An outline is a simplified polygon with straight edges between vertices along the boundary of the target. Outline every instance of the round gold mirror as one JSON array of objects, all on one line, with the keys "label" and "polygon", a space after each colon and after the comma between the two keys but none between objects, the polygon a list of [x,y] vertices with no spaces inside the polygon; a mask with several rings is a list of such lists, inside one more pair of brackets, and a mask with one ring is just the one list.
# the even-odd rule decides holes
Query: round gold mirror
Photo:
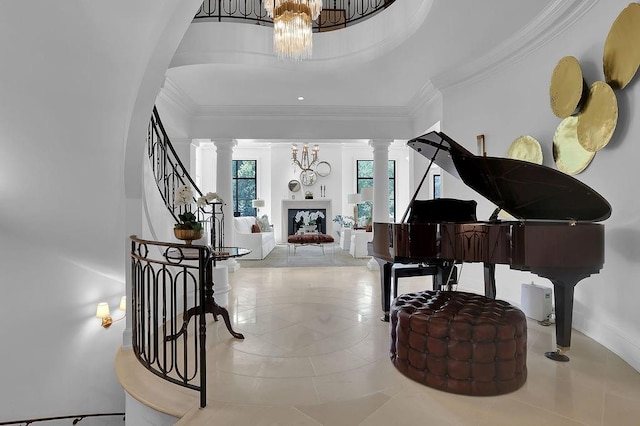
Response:
[{"label": "round gold mirror", "polygon": [[616,95],[611,87],[606,83],[602,81],[596,81],[591,85],[589,97],[582,111],[578,116],[577,131],[578,140],[584,149],[590,152],[596,152],[605,147],[613,136],[618,118],[618,108]]},{"label": "round gold mirror", "polygon": [[526,134],[515,139],[508,150],[506,156],[508,158],[531,162],[537,164],[542,164],[543,160],[542,155],[542,150],[539,142],[534,138]]},{"label": "round gold mirror", "polygon": [[636,3],[630,3],[619,15],[614,22],[610,30],[605,43],[603,55],[603,66],[606,82],[615,89],[622,89],[632,80],[640,64],[640,47],[638,41],[640,38],[640,4]]},{"label": "round gold mirror", "polygon": [[561,118],[565,118],[575,113],[583,104],[588,93],[588,88],[585,83],[579,62],[574,56],[566,56],[559,61],[553,72],[549,91],[551,108],[554,114]]},{"label": "round gold mirror", "polygon": [[288,184],[288,187],[291,192],[298,192],[301,188],[301,183],[297,180],[290,180]]},{"label": "round gold mirror", "polygon": [[573,175],[580,173],[590,164],[596,153],[585,150],[579,142],[577,133],[578,117],[571,116],[564,119],[556,129],[553,139],[553,157],[558,169],[566,174]]}]

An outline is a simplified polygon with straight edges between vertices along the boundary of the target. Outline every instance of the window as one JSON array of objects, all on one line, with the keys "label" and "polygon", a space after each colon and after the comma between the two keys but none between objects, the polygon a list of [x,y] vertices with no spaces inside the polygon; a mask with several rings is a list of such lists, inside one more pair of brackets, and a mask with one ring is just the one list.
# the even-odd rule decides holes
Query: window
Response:
[{"label": "window", "polygon": [[257,199],[257,175],[256,171],[257,165],[257,160],[232,160],[232,185],[233,207],[234,216],[256,216],[256,209],[252,207],[252,200]]},{"label": "window", "polygon": [[[357,160],[356,169],[357,167],[357,192],[362,194],[362,189],[368,187],[373,187],[373,170],[374,164],[373,160]],[[389,181],[389,214],[393,221],[395,221],[395,161],[390,159],[388,163]],[[362,217],[372,218],[372,204],[370,201],[358,204],[358,218],[364,218]]]},{"label": "window", "polygon": [[441,175],[439,174],[434,174],[433,177],[433,197],[434,199],[441,198]]}]

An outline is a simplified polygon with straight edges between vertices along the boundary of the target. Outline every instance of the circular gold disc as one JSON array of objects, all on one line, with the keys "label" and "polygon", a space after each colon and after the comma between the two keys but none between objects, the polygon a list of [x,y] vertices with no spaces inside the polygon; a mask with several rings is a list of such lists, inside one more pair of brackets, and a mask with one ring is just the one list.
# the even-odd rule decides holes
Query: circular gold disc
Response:
[{"label": "circular gold disc", "polygon": [[631,81],[640,65],[640,3],[630,3],[618,16],[614,22],[610,30],[605,43],[603,57],[603,68],[606,82],[616,89],[622,89]]},{"label": "circular gold disc", "polygon": [[566,118],[560,123],[555,132],[553,139],[553,157],[558,169],[563,172],[569,175],[574,175],[580,173],[588,166],[595,156],[595,152],[586,151],[579,142],[577,132],[578,118],[574,116]]},{"label": "circular gold disc", "polygon": [[564,118],[574,114],[582,102],[584,94],[584,83],[583,76],[579,62],[574,56],[566,56],[560,60],[554,69],[552,75],[549,93],[550,95],[550,102],[553,113],[560,118]]},{"label": "circular gold disc", "polygon": [[506,156],[507,158],[516,159],[538,164],[542,164],[543,159],[542,156],[542,150],[539,142],[534,138],[527,135],[523,135],[514,140],[508,150]]},{"label": "circular gold disc", "polygon": [[595,152],[601,149],[608,144],[614,132],[617,123],[618,115],[618,111],[617,100],[612,88],[606,83],[601,81],[596,81],[591,85],[588,99],[582,111],[578,116],[577,133],[579,142],[584,149],[590,152]]}]

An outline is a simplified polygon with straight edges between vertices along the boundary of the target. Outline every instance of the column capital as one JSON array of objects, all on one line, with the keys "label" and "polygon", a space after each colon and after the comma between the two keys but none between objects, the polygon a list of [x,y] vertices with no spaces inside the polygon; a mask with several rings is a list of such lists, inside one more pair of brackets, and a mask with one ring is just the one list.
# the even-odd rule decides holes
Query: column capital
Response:
[{"label": "column capital", "polygon": [[389,146],[393,143],[393,139],[371,139],[369,142],[369,146],[371,146],[374,150],[374,151],[378,149],[387,149],[388,151]]},{"label": "column capital", "polygon": [[217,138],[214,140],[212,139],[213,144],[215,145],[218,151],[227,149],[232,151],[234,147],[238,145],[236,139],[230,138]]},{"label": "column capital", "polygon": [[203,148],[214,147],[213,142],[209,139],[191,139],[191,144],[199,148]]}]

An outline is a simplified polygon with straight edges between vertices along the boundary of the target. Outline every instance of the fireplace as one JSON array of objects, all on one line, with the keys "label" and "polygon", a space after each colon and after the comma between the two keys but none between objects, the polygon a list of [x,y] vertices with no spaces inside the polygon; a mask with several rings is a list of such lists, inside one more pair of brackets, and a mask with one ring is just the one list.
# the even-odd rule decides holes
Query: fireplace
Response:
[{"label": "fireplace", "polygon": [[309,212],[321,211],[325,216],[321,222],[320,232],[331,235],[333,231],[332,214],[332,203],[330,199],[321,198],[319,199],[283,199],[281,204],[280,241],[286,243],[288,235],[294,234],[297,229],[294,225],[294,219],[297,212],[301,210],[311,211]]},{"label": "fireplace", "polygon": [[298,212],[303,211],[308,211],[312,213],[317,211],[322,213],[324,216],[324,218],[320,217],[316,220],[317,231],[321,233],[326,234],[327,226],[326,227],[327,219],[327,214],[326,209],[290,208],[287,213],[288,218],[287,223],[288,224],[287,229],[288,235],[295,234],[303,223],[301,222],[303,221],[297,222],[294,220]]}]

